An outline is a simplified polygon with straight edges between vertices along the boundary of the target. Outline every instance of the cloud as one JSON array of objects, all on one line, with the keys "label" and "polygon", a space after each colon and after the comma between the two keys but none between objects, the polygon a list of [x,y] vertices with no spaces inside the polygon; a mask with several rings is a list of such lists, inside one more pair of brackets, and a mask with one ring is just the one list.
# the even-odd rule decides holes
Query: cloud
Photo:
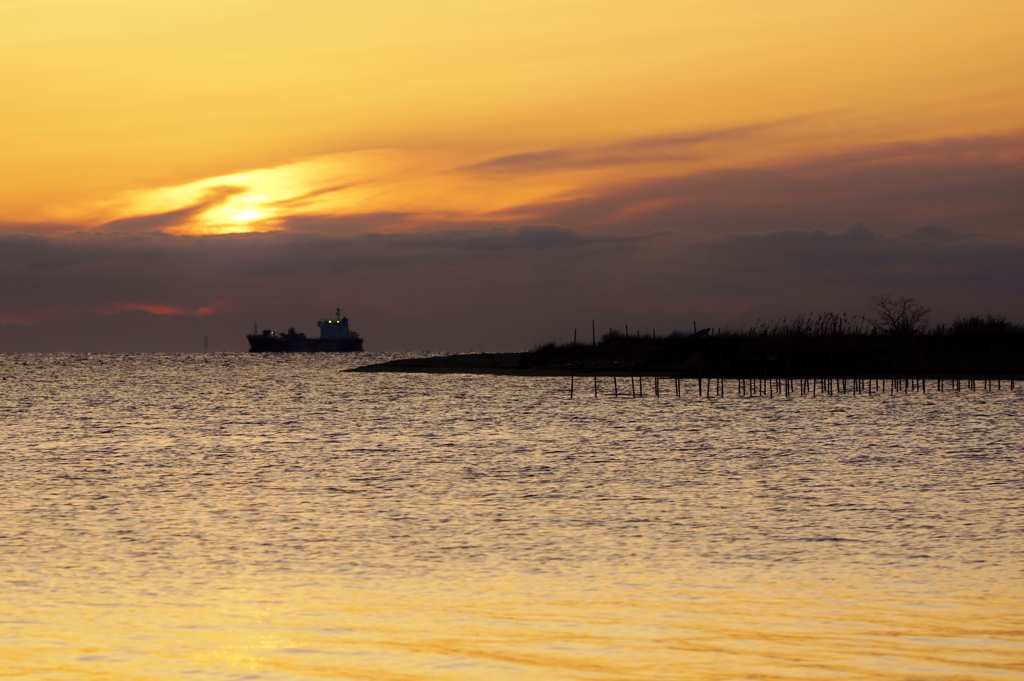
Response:
[{"label": "cloud", "polygon": [[711,151],[705,147],[710,143],[733,142],[752,139],[755,135],[805,122],[806,118],[795,118],[782,121],[753,125],[731,127],[695,133],[684,133],[643,137],[616,143],[589,147],[554,149],[500,156],[473,164],[456,168],[454,172],[477,173],[512,173],[558,171],[573,169],[630,165],[707,157]]},{"label": "cloud", "polygon": [[156,231],[187,224],[200,214],[224,202],[231,197],[245,192],[247,188],[231,186],[220,186],[209,189],[200,201],[184,208],[155,214],[136,216],[106,222],[98,227],[98,231],[118,232]]},{"label": "cloud", "polygon": [[[451,172],[447,159],[412,150],[376,154],[377,164],[330,155],[294,166],[257,170],[216,179],[217,185],[199,200],[175,210],[130,216],[95,227],[76,225],[0,225],[0,233],[50,233],[70,231],[208,233],[270,229],[352,236],[364,233],[482,230],[526,224],[560,225],[582,233],[641,234],[669,229],[704,234],[835,228],[861,221],[888,235],[931,224],[959,230],[1024,234],[1024,136],[979,137],[878,145],[772,162],[764,160],[772,132],[784,131],[791,122],[639,139],[596,147],[555,149],[498,157]],[[170,197],[189,196],[210,180],[181,187],[156,190],[137,200],[140,205],[165,205]],[[260,220],[238,220],[241,215],[263,213]],[[338,182],[340,175],[357,177],[358,181]]]},{"label": "cloud", "polygon": [[356,183],[345,183],[321,188],[290,198],[277,201],[272,204],[281,207],[286,207],[299,206],[321,197],[343,191],[359,185]]},{"label": "cloud", "polygon": [[0,326],[30,326],[40,320],[25,316],[17,316],[0,314]]},{"label": "cloud", "polygon": [[782,230],[707,236],[678,231],[639,235],[599,235],[550,224],[486,230],[443,230],[429,233],[340,236],[281,232],[210,237],[175,237],[154,233],[99,234],[44,238],[0,236],[0,350],[198,350],[207,335],[214,349],[245,350],[244,336],[256,318],[264,329],[294,327],[315,334],[314,321],[340,305],[367,339],[367,349],[515,349],[566,336],[596,320],[599,327],[672,329],[738,323],[739,319],[830,310],[865,313],[870,295],[889,290],[915,295],[935,310],[936,322],[969,312],[994,312],[1024,320],[1024,239],[1005,235],[976,233],[933,225],[893,235],[858,224],[838,230]]},{"label": "cloud", "polygon": [[953,229],[939,225],[926,225],[921,227],[915,228],[906,233],[906,237],[913,240],[936,241],[948,241],[956,239],[958,235]]},{"label": "cloud", "polygon": [[986,230],[1024,234],[1024,192],[1019,191],[1024,173],[1024,139],[991,137],[886,145],[824,156],[776,166],[720,169],[675,176],[634,179],[541,202],[514,206],[503,212],[524,219],[540,220],[587,230],[649,231],[669,228],[708,233],[770,231],[791,228],[813,229],[823,225],[838,226],[864,220],[883,232],[901,231],[929,223],[969,230]]},{"label": "cloud", "polygon": [[216,314],[227,306],[227,301],[218,301],[211,304],[193,309],[188,309],[172,305],[132,302],[113,302],[105,303],[94,309],[99,315],[110,315],[128,312],[140,311],[155,315],[168,316],[187,316],[204,317]]},{"label": "cloud", "polygon": [[[561,225],[581,232],[638,234],[669,229],[706,234],[833,228],[861,221],[889,235],[930,224],[962,230],[1024,234],[1024,192],[1020,191],[1024,170],[1024,136],[948,139],[872,146],[773,163],[709,167],[678,162],[684,152],[704,139],[755,140],[760,125],[697,135],[663,136],[586,149],[557,149],[500,157],[459,169],[460,181],[500,190],[523,187],[531,198],[490,210],[443,210],[418,209],[337,214],[285,214],[280,225],[291,231],[354,235],[364,232],[413,232],[449,230],[455,225],[478,230],[525,223]],[[559,191],[533,192],[533,186],[562,187]],[[578,172],[587,168],[605,168],[600,174]],[[557,182],[549,182],[547,173],[559,173]],[[450,191],[460,191],[458,182]]]},{"label": "cloud", "polygon": [[607,244],[620,245],[635,241],[637,237],[598,235],[573,230],[557,225],[526,225],[513,228],[493,228],[480,230],[462,229],[420,233],[370,234],[360,237],[369,242],[387,242],[394,248],[413,249],[419,252],[438,251],[494,251],[503,253],[513,250],[535,250],[570,249]]},{"label": "cloud", "polygon": [[282,221],[287,230],[294,232],[319,233],[327,233],[337,235],[351,235],[386,229],[391,230],[405,228],[413,228],[422,222],[422,217],[415,213],[409,212],[384,211],[343,215],[294,215],[286,217]]}]

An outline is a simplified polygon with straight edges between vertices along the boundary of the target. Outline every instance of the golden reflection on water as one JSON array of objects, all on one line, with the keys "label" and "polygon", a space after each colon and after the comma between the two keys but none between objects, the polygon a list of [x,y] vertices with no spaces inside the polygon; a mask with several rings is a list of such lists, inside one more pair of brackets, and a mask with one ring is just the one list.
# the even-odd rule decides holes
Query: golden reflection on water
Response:
[{"label": "golden reflection on water", "polygon": [[559,379],[345,375],[330,358],[68,357],[0,358],[13,389],[0,398],[0,418],[8,436],[0,445],[0,677],[16,679],[373,679],[1002,679],[1024,678],[1024,605],[1021,564],[1021,393],[792,400],[565,400]]},{"label": "golden reflection on water", "polygon": [[972,678],[980,671],[993,678],[1018,678],[1023,671],[1024,620],[1018,583],[993,584],[983,594],[934,583],[889,595],[848,575],[819,580],[750,580],[699,585],[680,583],[678,574],[540,574],[462,582],[434,575],[357,587],[331,576],[193,588],[183,599],[170,603],[155,594],[91,594],[80,603],[6,610],[1,654],[9,677],[94,679],[111,678],[170,679],[194,673],[205,678],[489,679],[685,679]]}]

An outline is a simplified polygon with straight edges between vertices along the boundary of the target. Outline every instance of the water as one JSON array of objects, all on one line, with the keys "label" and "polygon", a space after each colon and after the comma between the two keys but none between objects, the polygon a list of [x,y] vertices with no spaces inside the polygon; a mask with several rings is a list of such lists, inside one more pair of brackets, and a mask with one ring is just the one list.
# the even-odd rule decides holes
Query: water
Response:
[{"label": "water", "polygon": [[1024,391],[825,397],[699,399],[693,381],[681,398],[597,399],[583,391],[569,402],[566,379],[340,373],[340,368],[380,356],[118,355],[5,355],[0,367],[0,677],[16,679],[587,679],[1024,679]]}]

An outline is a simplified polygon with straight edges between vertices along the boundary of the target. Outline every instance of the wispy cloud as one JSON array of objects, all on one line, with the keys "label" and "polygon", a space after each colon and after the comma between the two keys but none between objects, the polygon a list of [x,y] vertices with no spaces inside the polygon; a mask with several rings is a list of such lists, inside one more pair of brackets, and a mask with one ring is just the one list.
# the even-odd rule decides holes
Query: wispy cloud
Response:
[{"label": "wispy cloud", "polygon": [[[558,224],[581,231],[633,233],[678,229],[710,233],[844,225],[863,220],[882,230],[904,229],[932,223],[970,229],[1019,230],[1024,222],[1024,194],[1019,190],[1024,171],[1024,136],[993,136],[894,143],[775,158],[747,151],[771,147],[765,140],[814,121],[795,119],[773,123],[649,137],[590,147],[556,149],[494,157],[468,165],[452,166],[450,156],[435,150],[379,150],[322,156],[278,168],[262,169],[154,191],[126,202],[136,212],[88,229],[105,232],[162,232],[176,234],[210,234],[278,229],[348,235],[370,232],[406,232],[509,227],[524,224]],[[16,225],[0,226],[0,233],[19,229]],[[73,231],[83,226],[66,225],[62,231]]]},{"label": "wispy cloud", "polygon": [[35,318],[28,316],[8,315],[0,314],[0,326],[29,326],[41,320],[41,318]]},{"label": "wispy cloud", "polygon": [[808,118],[802,117],[767,123],[724,128],[692,133],[684,133],[642,137],[617,143],[584,147],[559,148],[500,156],[456,168],[454,172],[473,173],[515,173],[557,171],[586,168],[673,162],[703,158],[712,152],[711,143],[748,141],[757,135],[806,122]]},{"label": "wispy cloud", "polygon": [[219,186],[208,189],[199,201],[180,209],[153,214],[134,216],[115,220],[104,223],[98,227],[96,231],[119,232],[158,231],[190,224],[197,216],[215,207],[221,205],[230,198],[243,193],[247,191],[245,187],[231,186]]},{"label": "wispy cloud", "polygon": [[1024,233],[1024,192],[1019,191],[1024,173],[1024,137],[988,137],[885,145],[793,161],[785,164],[716,169],[674,176],[623,178],[616,183],[535,203],[517,205],[502,212],[505,216],[570,225],[582,229],[645,231],[668,228],[713,233],[836,226],[864,220],[883,230],[900,230],[937,222],[966,229],[986,229],[1010,233]]},{"label": "wispy cloud", "polygon": [[113,302],[105,303],[95,308],[97,314],[108,315],[139,311],[162,316],[185,316],[206,317],[216,314],[227,307],[227,301],[218,301],[212,304],[190,309],[173,305],[132,302]]}]

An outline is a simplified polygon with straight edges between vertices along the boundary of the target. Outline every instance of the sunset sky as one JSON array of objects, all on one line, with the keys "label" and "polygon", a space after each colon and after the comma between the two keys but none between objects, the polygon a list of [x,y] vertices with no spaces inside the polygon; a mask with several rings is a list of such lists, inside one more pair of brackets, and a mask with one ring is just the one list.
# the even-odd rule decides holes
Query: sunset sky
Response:
[{"label": "sunset sky", "polygon": [[0,0],[0,350],[181,351],[242,350],[254,317],[262,327],[315,331],[315,320],[341,306],[373,350],[516,349],[569,336],[575,326],[681,329],[828,309],[864,313],[871,294],[891,290],[920,297],[940,322],[971,311],[1024,316],[1024,3],[1017,1],[641,1],[341,2],[322,0]]}]

